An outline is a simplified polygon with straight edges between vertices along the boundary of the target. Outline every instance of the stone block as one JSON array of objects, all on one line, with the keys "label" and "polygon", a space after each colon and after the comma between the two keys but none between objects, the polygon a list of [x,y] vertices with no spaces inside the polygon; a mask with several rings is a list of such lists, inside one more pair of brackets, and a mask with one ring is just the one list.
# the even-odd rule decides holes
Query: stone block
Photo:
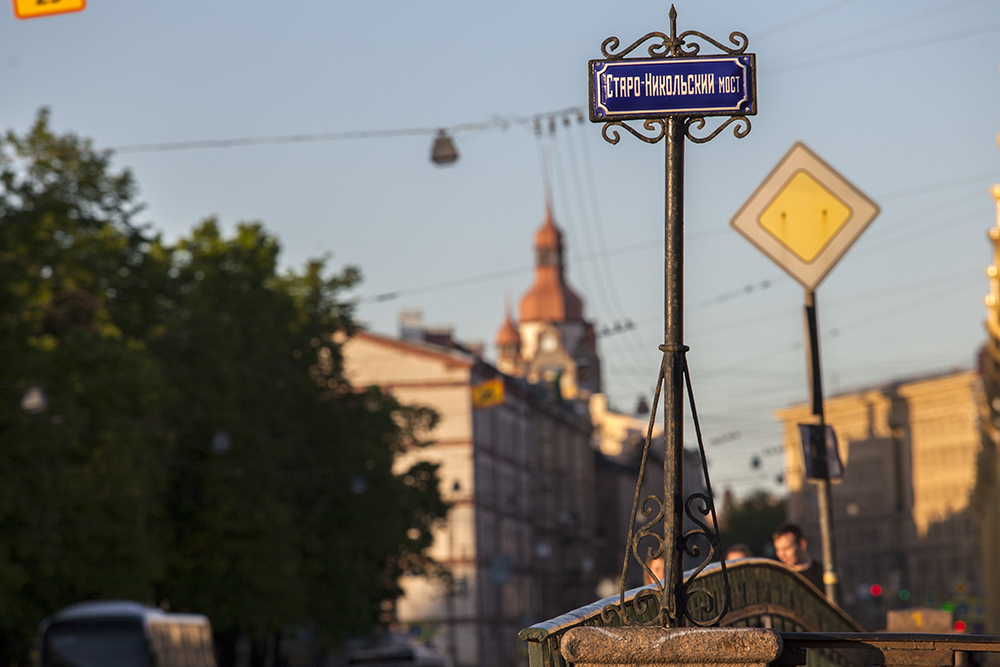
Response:
[{"label": "stone block", "polygon": [[567,631],[561,640],[560,651],[564,659],[577,667],[625,665],[640,665],[651,667],[682,666],[691,667],[729,665],[751,667],[764,667],[782,654],[783,644],[781,636],[776,631],[760,628],[684,628],[630,627],[616,628],[578,627]]}]

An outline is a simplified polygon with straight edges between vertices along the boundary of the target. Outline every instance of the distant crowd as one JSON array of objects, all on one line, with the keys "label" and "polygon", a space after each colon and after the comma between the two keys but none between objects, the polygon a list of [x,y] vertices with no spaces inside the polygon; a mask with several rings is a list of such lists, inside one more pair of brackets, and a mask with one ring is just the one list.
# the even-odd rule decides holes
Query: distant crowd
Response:
[{"label": "distant crowd", "polygon": [[[775,553],[778,560],[804,577],[820,591],[824,590],[823,567],[821,562],[812,558],[808,549],[808,543],[802,528],[794,523],[786,522],[779,525],[772,534],[772,541]],[[742,542],[729,547],[724,555],[727,562],[754,556],[750,547]],[[647,584],[653,582],[650,573],[658,578],[663,578],[663,558],[647,562],[648,570],[645,580]]]},{"label": "distant crowd", "polygon": [[[823,572],[823,564],[812,558],[809,552],[807,540],[801,527],[795,523],[785,522],[778,526],[772,534],[772,541],[776,557],[781,562],[799,573],[814,585],[819,591],[824,591]],[[730,561],[754,556],[750,547],[743,543],[730,546],[725,555],[725,560]]]}]

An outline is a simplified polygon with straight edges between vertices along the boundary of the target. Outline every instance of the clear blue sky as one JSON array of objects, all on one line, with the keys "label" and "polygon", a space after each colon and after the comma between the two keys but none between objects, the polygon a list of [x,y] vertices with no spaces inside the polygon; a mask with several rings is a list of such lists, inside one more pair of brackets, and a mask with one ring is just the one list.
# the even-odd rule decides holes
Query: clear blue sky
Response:
[{"label": "clear blue sky", "polygon": [[[983,335],[985,270],[992,257],[985,231],[996,222],[989,186],[1000,179],[1000,7],[995,0],[677,1],[679,30],[696,29],[722,41],[734,29],[746,33],[759,60],[759,114],[747,139],[725,134],[706,145],[687,147],[687,343],[703,426],[708,445],[716,488],[774,487],[782,457],[766,454],[761,471],[750,470],[748,460],[781,444],[774,409],[807,399],[799,287],[727,226],[730,218],[795,140],[802,140],[883,206],[881,215],[818,290],[827,394],[972,364]],[[0,127],[25,131],[41,105],[51,106],[55,128],[91,137],[102,148],[197,140],[454,126],[587,106],[586,66],[612,34],[627,42],[669,26],[667,3],[545,2],[234,2],[92,0],[85,12],[18,22],[8,8],[0,17]],[[427,161],[432,135],[120,153],[114,164],[134,170],[148,207],[143,217],[171,239],[212,214],[228,229],[240,220],[260,220],[282,240],[289,266],[331,252],[331,266],[358,265],[364,272],[358,315],[374,330],[393,334],[400,309],[422,309],[429,324],[453,325],[461,339],[491,341],[502,320],[505,293],[516,301],[531,283],[532,235],[542,220],[544,201],[540,146],[551,152],[555,214],[567,237],[570,281],[586,299],[586,315],[600,326],[630,318],[635,330],[601,340],[607,390],[614,405],[627,410],[655,383],[662,329],[663,145],[649,146],[627,136],[616,147],[604,143],[598,125],[559,122],[555,134],[536,139],[529,125],[454,133],[461,161],[443,169]],[[399,298],[375,302],[373,296],[392,292]]]}]

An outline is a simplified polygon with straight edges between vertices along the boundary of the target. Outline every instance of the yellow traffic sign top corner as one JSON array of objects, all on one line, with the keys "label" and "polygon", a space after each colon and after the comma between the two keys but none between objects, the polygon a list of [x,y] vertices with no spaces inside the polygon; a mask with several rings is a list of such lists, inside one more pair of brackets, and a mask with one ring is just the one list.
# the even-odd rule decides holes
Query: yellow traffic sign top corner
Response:
[{"label": "yellow traffic sign top corner", "polygon": [[25,19],[57,14],[82,11],[86,6],[86,0],[13,0],[14,15],[19,19]]}]

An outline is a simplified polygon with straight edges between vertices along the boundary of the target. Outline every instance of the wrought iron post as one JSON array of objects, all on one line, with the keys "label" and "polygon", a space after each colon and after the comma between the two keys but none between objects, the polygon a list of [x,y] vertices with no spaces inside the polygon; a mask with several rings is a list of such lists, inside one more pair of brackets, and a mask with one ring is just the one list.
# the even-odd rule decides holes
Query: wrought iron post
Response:
[{"label": "wrought iron post", "polygon": [[664,344],[662,349],[666,356],[664,403],[666,426],[664,430],[664,488],[665,516],[664,571],[666,587],[674,592],[667,601],[666,620],[669,627],[678,627],[680,620],[676,604],[683,582],[683,396],[683,355],[686,349],[683,345],[683,262],[684,118],[674,116],[667,119],[666,134],[665,233]]},{"label": "wrought iron post", "polygon": [[[749,40],[741,32],[730,33],[731,48],[693,30],[677,34],[675,8],[670,9],[670,34],[651,32],[618,52],[619,38],[610,37],[601,45],[605,60],[591,62],[591,121],[604,123],[602,134],[610,144],[620,141],[619,127],[649,144],[666,138],[665,174],[664,343],[659,348],[662,356],[633,505],[618,604],[609,605],[601,612],[606,621],[625,625],[656,624],[669,627],[718,624],[729,608],[728,576],[722,563],[723,593],[720,600],[706,588],[694,585],[694,579],[721,550],[718,525],[698,418],[683,340],[683,260],[684,142],[706,143],[732,124],[735,137],[742,138],[751,131],[748,116],[756,113],[755,56],[745,52]],[[707,493],[684,497],[683,401],[686,392],[696,432]],[[661,495],[640,496],[661,389],[664,401],[664,487]],[[653,575],[649,562],[663,558],[664,576],[626,605],[625,596],[630,559],[634,558],[648,575]],[[730,116],[706,136],[700,137],[691,132],[705,127],[705,116]],[[698,56],[700,46],[689,38],[703,39],[723,52],[724,56]],[[647,58],[627,59],[627,55],[651,39]],[[683,562],[685,554],[700,561],[692,573],[685,577]],[[642,132],[622,121],[643,118]],[[696,526],[684,532],[685,515]],[[693,103],[695,95],[710,102]],[[649,519],[637,527],[639,516]],[[730,68],[722,74],[715,67]],[[623,106],[618,106],[623,98],[630,100]]]}]

